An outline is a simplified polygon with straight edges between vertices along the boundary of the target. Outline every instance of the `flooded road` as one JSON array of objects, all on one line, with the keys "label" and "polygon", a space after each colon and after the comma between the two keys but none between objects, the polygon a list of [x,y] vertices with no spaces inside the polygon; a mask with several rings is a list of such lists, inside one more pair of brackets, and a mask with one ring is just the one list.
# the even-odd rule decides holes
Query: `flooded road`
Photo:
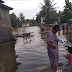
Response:
[{"label": "flooded road", "polygon": [[[21,64],[18,69],[17,72],[38,72],[40,68],[44,67],[45,66],[49,65],[48,62],[49,64],[49,60],[48,59],[46,46],[47,46],[43,39],[41,39],[41,34],[39,34],[40,30],[39,27],[30,27],[25,29],[25,33],[32,32],[33,32],[33,36],[34,35],[31,39],[31,42],[30,39],[17,38],[17,41],[15,45],[15,49],[16,53],[18,56],[17,60],[16,58],[17,62],[21,62]],[[24,29],[20,29],[23,30],[24,32]]]},{"label": "flooded road", "polygon": [[[13,29],[13,35],[20,35],[24,33],[33,32],[32,34],[34,35],[34,36],[30,38],[16,37],[16,43],[10,43],[0,48],[0,59],[1,57],[0,62],[0,72],[40,72],[40,69],[47,66],[50,66],[49,60],[47,52],[47,46],[46,42],[42,39],[41,38],[40,30],[39,27],[35,26],[33,27],[19,28]],[[67,54],[67,50],[64,50],[67,48],[64,46],[69,46],[67,45],[71,46],[72,36],[72,32],[70,31],[66,33],[66,30],[64,34],[61,30],[60,35],[58,32],[57,35],[59,39],[63,40],[63,43],[59,43],[59,63],[63,65],[64,67],[67,63],[67,60],[62,56],[65,54]]]}]

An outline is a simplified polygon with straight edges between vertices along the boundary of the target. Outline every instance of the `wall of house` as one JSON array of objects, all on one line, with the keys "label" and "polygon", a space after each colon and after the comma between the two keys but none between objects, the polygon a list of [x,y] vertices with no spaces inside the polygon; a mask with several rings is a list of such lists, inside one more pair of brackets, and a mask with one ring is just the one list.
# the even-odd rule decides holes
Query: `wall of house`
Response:
[{"label": "wall of house", "polygon": [[0,24],[3,24],[2,17],[2,13],[1,15],[2,12],[0,8]]},{"label": "wall of house", "polygon": [[15,39],[8,29],[5,27],[0,27],[0,45],[4,44],[5,43],[12,42],[10,41],[15,41]]},{"label": "wall of house", "polygon": [[5,25],[9,28],[12,28],[11,23],[10,16],[9,15],[9,11],[4,9],[0,8],[0,12],[2,17],[2,20],[3,24],[1,25]]}]

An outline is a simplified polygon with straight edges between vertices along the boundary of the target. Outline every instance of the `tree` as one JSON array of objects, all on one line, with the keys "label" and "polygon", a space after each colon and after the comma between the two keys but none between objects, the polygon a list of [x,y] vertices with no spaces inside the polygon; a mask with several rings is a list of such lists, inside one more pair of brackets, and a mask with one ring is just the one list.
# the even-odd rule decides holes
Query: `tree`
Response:
[{"label": "tree", "polygon": [[13,12],[11,15],[10,13],[10,16],[12,27],[17,27],[17,21],[16,16]]},{"label": "tree", "polygon": [[20,27],[22,26],[21,23],[20,19],[17,17],[17,26]]},{"label": "tree", "polygon": [[44,0],[44,5],[41,3],[39,4],[43,5],[41,7],[43,14],[44,12],[44,17],[47,18],[45,17],[51,13],[51,12],[55,10],[56,9],[52,7],[56,4],[56,3],[52,5],[52,4],[54,0],[50,1],[52,0]]},{"label": "tree", "polygon": [[36,16],[36,22],[39,23],[41,22],[41,17],[40,13],[37,13]]},{"label": "tree", "polygon": [[10,15],[10,16],[12,27],[21,27],[22,26],[21,23],[20,18],[19,18],[13,13],[11,14]]},{"label": "tree", "polygon": [[72,3],[70,1],[68,4],[64,6],[64,9],[62,14],[63,14],[62,18],[61,19],[61,23],[69,23],[70,22],[69,19],[72,19]]},{"label": "tree", "polygon": [[25,16],[23,16],[23,13],[21,13],[19,14],[19,18],[21,22],[22,25],[25,21]]},{"label": "tree", "polygon": [[40,10],[39,14],[35,15],[37,16],[36,19],[37,23],[39,19],[40,22],[41,17],[45,17],[45,22],[46,24],[51,23],[53,23],[54,19],[53,21],[54,17],[53,19],[54,13],[56,13],[55,8],[52,7],[56,4],[56,3],[52,5],[52,4],[54,0],[50,1],[52,0],[44,0],[44,6],[41,2],[40,4],[41,4],[40,8],[41,6],[41,12]]}]

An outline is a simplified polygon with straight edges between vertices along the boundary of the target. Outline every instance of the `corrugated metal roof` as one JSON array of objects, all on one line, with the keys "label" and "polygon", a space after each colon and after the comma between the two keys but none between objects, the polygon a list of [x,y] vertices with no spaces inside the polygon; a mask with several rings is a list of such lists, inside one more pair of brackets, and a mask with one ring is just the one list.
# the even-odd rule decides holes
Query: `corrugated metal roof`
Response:
[{"label": "corrugated metal roof", "polygon": [[14,9],[10,7],[3,4],[0,4],[0,8],[2,8],[7,10],[11,10]]}]

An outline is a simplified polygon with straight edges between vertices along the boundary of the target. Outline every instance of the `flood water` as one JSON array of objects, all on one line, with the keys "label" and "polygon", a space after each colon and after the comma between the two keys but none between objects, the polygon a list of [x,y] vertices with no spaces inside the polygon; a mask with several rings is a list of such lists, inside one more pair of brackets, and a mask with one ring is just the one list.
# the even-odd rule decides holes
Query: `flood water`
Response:
[{"label": "flood water", "polygon": [[[20,28],[13,29],[13,35],[20,35],[24,33],[34,32],[30,34],[34,35],[33,36],[29,38],[18,37],[14,37],[16,38],[16,43],[11,43],[7,44],[2,47],[0,47],[0,72],[40,72],[40,69],[47,66],[50,66],[49,60],[47,52],[47,45],[45,41],[45,40],[42,39],[41,36],[39,27],[35,26],[32,27]],[[68,32],[65,31],[65,33],[63,33],[62,29],[60,33],[61,34],[57,33],[57,37],[62,40],[63,40],[63,43],[59,43],[59,63],[61,63],[64,67],[67,63],[67,61],[63,56],[63,55],[68,53],[65,46],[71,46],[72,42],[71,44],[72,40],[72,30],[71,30]]]}]

